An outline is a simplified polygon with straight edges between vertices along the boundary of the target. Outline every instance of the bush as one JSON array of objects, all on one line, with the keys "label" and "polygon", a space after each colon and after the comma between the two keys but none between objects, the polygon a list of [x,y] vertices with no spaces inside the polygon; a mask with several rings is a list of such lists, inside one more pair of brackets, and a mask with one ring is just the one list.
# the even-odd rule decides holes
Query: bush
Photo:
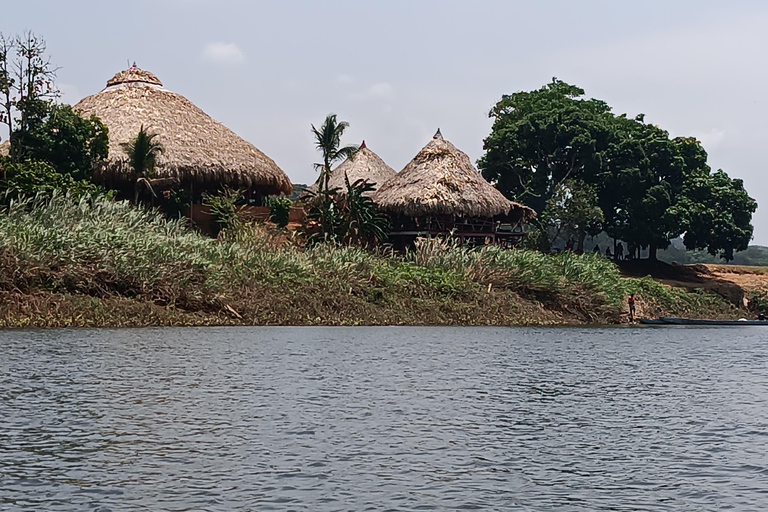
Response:
[{"label": "bush", "polygon": [[218,195],[204,195],[204,204],[210,208],[212,220],[212,228],[215,236],[225,229],[231,229],[237,226],[240,220],[236,205],[242,194],[239,190],[234,190],[226,189]]},{"label": "bush", "polygon": [[373,185],[361,179],[357,180],[352,184],[345,175],[346,194],[342,197],[339,193],[340,189],[334,189],[322,192],[311,198],[307,220],[313,224],[304,226],[308,234],[310,243],[330,242],[361,246],[370,246],[386,240],[390,226],[386,217],[376,209],[368,194],[375,189]]},{"label": "bush", "polygon": [[280,227],[286,227],[289,221],[290,211],[292,205],[292,201],[286,197],[277,197],[269,200],[270,220]]},{"label": "bush", "polygon": [[63,191],[74,196],[80,196],[107,193],[103,188],[94,184],[89,181],[75,180],[71,174],[63,174],[58,172],[49,164],[43,161],[29,160],[14,165],[7,160],[0,164],[3,169],[3,177],[0,181],[0,191],[3,195],[3,202],[34,196],[51,197],[55,191]]},{"label": "bush", "polygon": [[184,189],[175,190],[173,189],[163,191],[162,197],[161,208],[168,218],[177,219],[184,217],[187,213],[191,202],[191,196],[188,190]]}]

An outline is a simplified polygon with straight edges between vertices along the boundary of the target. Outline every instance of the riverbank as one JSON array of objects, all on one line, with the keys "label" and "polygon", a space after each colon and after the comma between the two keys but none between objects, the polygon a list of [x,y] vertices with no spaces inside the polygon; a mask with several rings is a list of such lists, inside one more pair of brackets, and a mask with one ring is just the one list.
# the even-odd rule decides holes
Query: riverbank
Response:
[{"label": "riverbank", "polygon": [[736,318],[745,314],[715,292],[666,286],[649,278],[623,277],[615,266],[600,256],[565,254],[551,256],[524,250],[507,251],[492,247],[472,251],[443,241],[427,241],[405,256],[323,244],[306,249],[295,235],[257,225],[243,225],[214,241],[191,230],[181,221],[169,221],[156,214],[102,198],[76,200],[58,195],[49,201],[11,205],[0,217],[0,327],[115,327],[169,325],[548,325],[617,324],[626,321],[624,301],[630,292],[638,295],[638,314],[650,317],[663,315],[699,318]]}]

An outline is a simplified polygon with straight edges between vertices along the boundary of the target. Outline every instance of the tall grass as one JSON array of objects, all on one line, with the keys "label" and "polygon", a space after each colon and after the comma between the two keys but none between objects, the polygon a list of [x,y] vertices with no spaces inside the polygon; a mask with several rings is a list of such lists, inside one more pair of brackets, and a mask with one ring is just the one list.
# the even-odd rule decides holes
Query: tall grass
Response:
[{"label": "tall grass", "polygon": [[307,248],[283,232],[273,233],[260,225],[240,225],[214,240],[190,230],[183,220],[168,220],[158,213],[100,197],[75,198],[55,193],[51,198],[13,202],[0,213],[0,289],[23,291],[36,290],[93,295],[97,297],[118,296],[136,297],[163,305],[171,304],[190,310],[215,310],[243,299],[243,291],[272,289],[287,297],[314,299],[311,294],[325,294],[334,307],[342,307],[339,297],[354,296],[364,301],[384,305],[423,299],[477,303],[492,290],[506,290],[551,308],[575,313],[585,319],[616,321],[628,292],[636,292],[669,312],[710,306],[718,300],[711,296],[670,290],[649,279],[622,279],[615,266],[600,256],[565,254],[551,256],[527,250],[504,250],[494,247],[468,249],[444,240],[424,240],[413,250],[401,256],[387,255],[353,247],[320,244]]},{"label": "tall grass", "polygon": [[417,241],[415,250],[407,254],[410,260],[422,266],[449,269],[464,273],[472,281],[513,290],[528,296],[536,297],[549,302],[556,306],[573,307],[588,317],[607,317],[616,320],[624,310],[624,302],[631,292],[647,303],[650,310],[675,314],[705,314],[714,310],[732,312],[732,308],[721,297],[708,293],[687,291],[662,285],[649,277],[639,278],[623,278],[615,265],[601,255],[591,254],[578,255],[570,252],[551,255],[531,250],[505,250],[495,246],[472,249],[459,246],[454,240],[437,238]]}]

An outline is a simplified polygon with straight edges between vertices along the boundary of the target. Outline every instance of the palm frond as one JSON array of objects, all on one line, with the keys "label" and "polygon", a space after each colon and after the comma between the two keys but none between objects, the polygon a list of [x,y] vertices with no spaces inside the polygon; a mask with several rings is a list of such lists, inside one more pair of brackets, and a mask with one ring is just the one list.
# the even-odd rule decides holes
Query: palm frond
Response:
[{"label": "palm frond", "polygon": [[156,140],[157,134],[149,132],[142,125],[136,136],[128,142],[121,145],[128,157],[131,166],[135,174],[139,178],[152,178],[154,174],[155,164],[159,155],[163,153],[164,149],[161,143]]}]

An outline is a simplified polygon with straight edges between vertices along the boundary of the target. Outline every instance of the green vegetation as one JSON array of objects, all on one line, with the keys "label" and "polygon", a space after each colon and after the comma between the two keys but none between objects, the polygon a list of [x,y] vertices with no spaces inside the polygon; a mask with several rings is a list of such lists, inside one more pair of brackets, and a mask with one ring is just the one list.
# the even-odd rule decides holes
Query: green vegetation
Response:
[{"label": "green vegetation", "polygon": [[102,190],[90,183],[95,164],[107,157],[108,147],[107,127],[96,117],[84,118],[75,113],[69,105],[58,105],[53,102],[60,95],[54,84],[55,70],[45,56],[46,46],[44,41],[30,32],[8,39],[0,33],[0,122],[6,126],[10,136],[7,156],[0,158],[0,191],[6,199],[38,195],[50,195],[53,190],[68,190],[74,193],[92,193]]},{"label": "green vegetation", "polygon": [[[666,130],[645,122],[643,114],[632,118],[614,115],[606,102],[584,98],[584,90],[555,79],[541,89],[504,96],[489,113],[494,122],[491,133],[484,141],[486,153],[478,163],[485,177],[509,198],[528,204],[541,215],[552,201],[562,203],[563,186],[575,196],[580,186],[587,187],[587,196],[595,187],[600,214],[593,208],[592,219],[581,219],[578,237],[600,225],[610,237],[625,241],[629,248],[648,248],[649,259],[655,259],[657,250],[666,248],[671,240],[685,234],[683,239],[687,249],[704,249],[727,260],[733,259],[735,251],[746,250],[752,235],[751,217],[758,205],[744,190],[742,179],[731,179],[722,169],[713,173],[707,162],[707,154],[697,139],[685,137],[671,138]],[[545,221],[556,228],[566,220],[550,216]]]},{"label": "green vegetation", "polygon": [[323,154],[323,163],[315,163],[315,168],[320,171],[317,191],[309,201],[307,218],[309,222],[305,229],[309,236],[310,243],[327,242],[366,246],[386,240],[389,227],[386,217],[375,208],[370,196],[375,187],[361,178],[352,183],[345,174],[345,192],[340,195],[341,189],[329,189],[328,182],[333,164],[350,157],[358,150],[356,146],[341,146],[341,138],[345,130],[349,125],[345,122],[337,122],[336,114],[329,114],[319,130],[312,125],[311,129],[316,139],[315,146]]},{"label": "green vegetation", "polygon": [[65,190],[74,195],[91,195],[103,192],[102,188],[87,181],[74,179],[71,174],[57,172],[49,163],[42,161],[28,160],[18,164],[6,163],[3,167],[3,175],[0,179],[0,190],[3,194],[0,198],[0,203],[7,203],[8,201],[37,196],[49,197],[57,191]]},{"label": "green vegetation", "polygon": [[357,150],[357,146],[341,146],[341,138],[349,124],[344,121],[338,122],[336,114],[328,114],[319,129],[311,124],[311,130],[315,138],[315,146],[322,153],[323,162],[314,164],[315,169],[320,173],[318,180],[318,189],[321,194],[328,192],[328,183],[333,166],[351,156]]},{"label": "green vegetation", "polygon": [[157,134],[151,133],[142,125],[138,133],[131,140],[121,145],[128,159],[135,178],[135,189],[134,204],[138,204],[140,192],[142,188],[146,189],[155,198],[156,194],[152,187],[150,180],[155,178],[155,170],[156,160],[163,151],[163,147],[160,142],[156,140]]},{"label": "green vegetation", "polygon": [[[399,257],[355,247],[321,243],[305,248],[258,225],[246,224],[225,229],[217,240],[191,232],[181,220],[167,220],[158,213],[98,196],[90,198],[54,194],[51,198],[15,202],[4,208],[0,217],[0,296],[5,304],[21,304],[20,294],[41,305],[56,303],[57,310],[17,316],[0,317],[6,325],[22,324],[38,317],[43,325],[78,325],[115,325],[99,313],[122,304],[130,311],[143,311],[149,316],[130,319],[120,313],[119,326],[164,323],[200,324],[219,323],[273,324],[508,324],[614,323],[620,320],[624,298],[630,290],[639,294],[648,311],[655,313],[717,316],[738,314],[718,296],[669,289],[649,279],[622,279],[613,265],[599,257],[565,254],[550,257],[534,251],[506,250],[491,247],[472,250],[439,240],[424,240],[415,250]],[[69,311],[64,319],[57,317],[58,311]],[[79,314],[82,321],[69,321]]]},{"label": "green vegetation", "polygon": [[217,236],[225,229],[234,229],[239,225],[240,221],[236,204],[240,199],[243,193],[239,190],[232,190],[226,188],[218,194],[203,194],[203,203],[210,208],[211,215],[213,234]]},{"label": "green vegetation", "polygon": [[289,222],[290,210],[292,206],[292,201],[285,197],[277,197],[269,200],[268,203],[270,214],[270,220],[280,227],[285,227]]},{"label": "green vegetation", "polygon": [[556,187],[541,216],[541,222],[543,226],[547,226],[546,235],[552,237],[548,240],[548,246],[559,240],[566,244],[576,242],[574,249],[578,252],[583,252],[585,239],[589,235],[593,236],[599,234],[603,228],[604,217],[598,203],[597,187],[575,180],[567,180]]}]

